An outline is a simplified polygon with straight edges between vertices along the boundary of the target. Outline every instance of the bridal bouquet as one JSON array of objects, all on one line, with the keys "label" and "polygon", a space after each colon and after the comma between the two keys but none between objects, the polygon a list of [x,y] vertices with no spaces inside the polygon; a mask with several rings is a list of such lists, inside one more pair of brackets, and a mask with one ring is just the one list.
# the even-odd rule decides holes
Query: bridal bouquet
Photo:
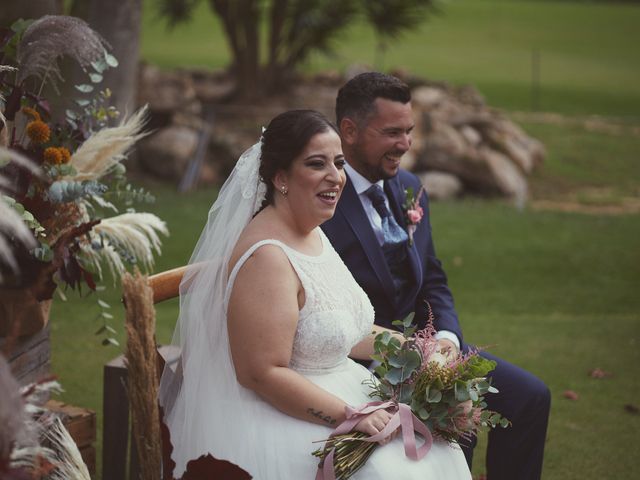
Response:
[{"label": "bridal bouquet", "polygon": [[[417,460],[428,453],[434,437],[451,443],[471,437],[483,428],[508,427],[509,421],[498,413],[487,410],[483,395],[497,392],[486,376],[495,368],[495,362],[482,357],[475,351],[454,356],[441,352],[436,338],[431,312],[427,327],[419,332],[412,324],[413,314],[393,324],[403,327],[404,343],[386,331],[375,338],[375,353],[371,358],[379,363],[375,370],[377,377],[368,383],[372,390],[370,396],[378,400],[348,412],[346,424],[350,427],[355,426],[360,417],[378,408],[390,409],[397,413],[384,430],[374,437],[338,427],[322,448],[312,453],[321,459],[319,478],[347,479],[361,468],[381,440],[401,426],[406,455]],[[424,442],[421,447],[417,448],[414,430],[422,435]],[[324,465],[330,461],[333,467]]]}]

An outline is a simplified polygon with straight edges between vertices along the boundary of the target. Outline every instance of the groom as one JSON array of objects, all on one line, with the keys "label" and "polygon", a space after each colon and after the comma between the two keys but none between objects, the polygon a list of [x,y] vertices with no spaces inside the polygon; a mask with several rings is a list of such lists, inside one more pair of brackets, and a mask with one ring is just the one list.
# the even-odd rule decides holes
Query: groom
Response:
[{"label": "groom", "polygon": [[[400,168],[400,159],[410,148],[413,123],[410,91],[407,85],[395,77],[375,72],[357,75],[340,89],[336,103],[336,115],[344,153],[348,163],[345,167],[348,179],[333,218],[322,225],[324,231],[357,281],[369,296],[376,313],[375,323],[393,329],[391,322],[415,311],[415,319],[420,327],[424,326],[428,316],[427,301],[433,311],[438,340],[442,349],[467,352],[469,347],[464,341],[445,273],[435,253],[429,216],[429,205],[426,192],[419,197],[419,207],[408,214],[406,189],[411,188],[416,197],[421,188],[420,181],[412,174]],[[482,356],[498,361],[492,376],[492,383],[501,393],[486,396],[489,410],[497,411],[513,423],[507,429],[497,428],[490,432],[486,463],[489,480],[532,480],[541,478],[543,454],[550,404],[549,389],[532,374],[483,351]],[[462,445],[470,466],[475,440],[469,445]]]}]

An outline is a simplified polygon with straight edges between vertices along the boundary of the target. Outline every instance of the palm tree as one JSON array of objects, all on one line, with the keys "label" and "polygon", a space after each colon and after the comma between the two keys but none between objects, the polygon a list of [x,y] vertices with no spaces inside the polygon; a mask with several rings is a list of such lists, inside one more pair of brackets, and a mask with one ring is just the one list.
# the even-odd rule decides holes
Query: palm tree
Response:
[{"label": "palm tree", "polygon": [[[333,40],[355,17],[358,12],[359,0],[272,0],[268,3],[261,0],[208,0],[210,7],[221,20],[233,59],[230,69],[236,76],[236,97],[243,100],[254,99],[282,88],[288,81],[295,68],[314,51],[331,53]],[[188,20],[199,0],[160,0],[160,14],[167,18],[169,26]],[[267,40],[266,61],[260,60],[261,42],[263,38]],[[267,35],[260,35],[260,27],[263,23],[268,28]]]},{"label": "palm tree", "polygon": [[435,0],[378,0],[362,2],[368,22],[372,25],[378,38],[374,63],[379,70],[383,68],[384,55],[390,40],[394,40],[407,31],[414,29],[427,19],[430,14],[436,12]]}]

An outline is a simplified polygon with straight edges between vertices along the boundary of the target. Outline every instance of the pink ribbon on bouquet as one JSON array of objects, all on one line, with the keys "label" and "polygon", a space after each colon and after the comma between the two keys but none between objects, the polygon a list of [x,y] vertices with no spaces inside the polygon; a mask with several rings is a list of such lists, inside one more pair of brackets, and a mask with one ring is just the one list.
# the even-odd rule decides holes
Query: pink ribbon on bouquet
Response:
[{"label": "pink ribbon on bouquet", "polygon": [[[429,451],[433,443],[432,435],[428,429],[413,413],[408,405],[401,403],[376,401],[364,404],[356,408],[346,406],[346,419],[332,432],[330,436],[345,434],[351,431],[360,421],[366,415],[380,409],[396,408],[397,410],[387,424],[384,429],[372,436],[354,439],[354,441],[375,442],[381,441],[400,427],[406,456],[413,460],[418,460],[424,457]],[[323,466],[318,468],[316,480],[335,480],[334,459],[335,448],[328,453],[323,462]],[[424,443],[418,448],[415,432],[420,433],[425,439]]]}]

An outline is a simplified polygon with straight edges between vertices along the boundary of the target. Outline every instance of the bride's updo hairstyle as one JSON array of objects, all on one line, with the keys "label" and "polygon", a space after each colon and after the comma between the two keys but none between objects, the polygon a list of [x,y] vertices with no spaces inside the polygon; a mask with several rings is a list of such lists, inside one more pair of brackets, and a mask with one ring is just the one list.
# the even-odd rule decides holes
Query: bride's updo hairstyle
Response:
[{"label": "bride's updo hairstyle", "polygon": [[328,119],[318,112],[313,110],[292,110],[280,114],[271,120],[262,136],[261,159],[259,173],[266,185],[267,189],[266,195],[260,209],[273,204],[275,188],[273,183],[276,173],[281,170],[288,170],[294,160],[303,150],[315,135],[332,130],[338,134],[338,130]]}]

